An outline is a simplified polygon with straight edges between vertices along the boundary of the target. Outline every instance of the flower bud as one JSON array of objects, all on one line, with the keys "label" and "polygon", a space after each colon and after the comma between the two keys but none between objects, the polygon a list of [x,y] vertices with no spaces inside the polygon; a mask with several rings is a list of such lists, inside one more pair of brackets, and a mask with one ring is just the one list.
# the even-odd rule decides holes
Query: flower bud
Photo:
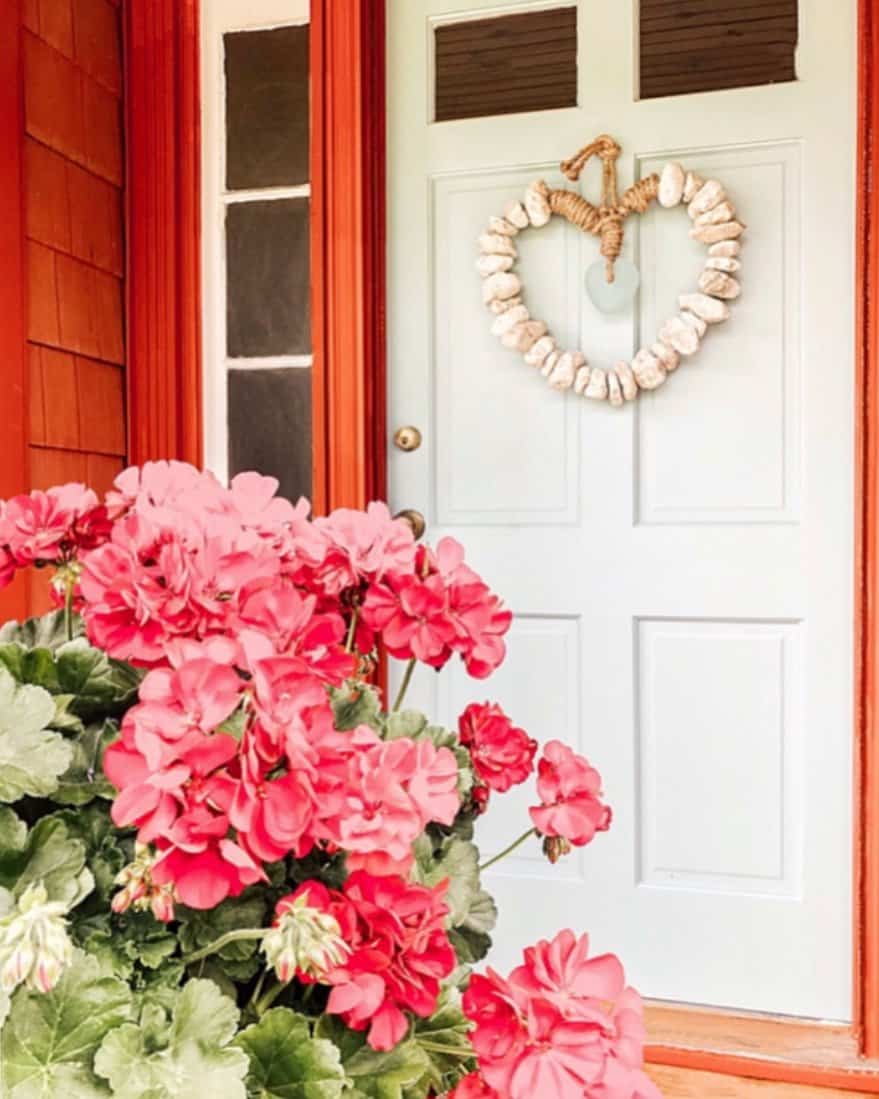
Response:
[{"label": "flower bud", "polygon": [[319,981],[332,969],[344,963],[350,951],[343,939],[337,920],[330,914],[309,906],[307,896],[301,895],[282,909],[274,927],[265,935],[262,945],[268,964],[274,969],[279,980],[285,984],[298,972],[307,978]]},{"label": "flower bud", "polygon": [[173,886],[164,886],[151,895],[150,904],[155,919],[161,922],[168,923],[174,919],[175,911],[175,895]]},{"label": "flower bud", "polygon": [[36,952],[28,942],[22,942],[11,953],[3,966],[0,982],[4,991],[10,992],[26,979],[36,959]]},{"label": "flower bud", "polygon": [[543,847],[544,854],[552,864],[557,863],[561,858],[570,853],[572,849],[570,842],[561,836],[548,836],[544,838]]},{"label": "flower bud", "polygon": [[154,917],[162,922],[170,922],[174,917],[175,894],[173,885],[158,885],[153,882],[151,873],[155,858],[148,847],[138,844],[135,849],[135,859],[116,874],[115,883],[123,887],[111,900],[111,909],[119,915],[132,908],[136,911],[152,910]]},{"label": "flower bud", "polygon": [[23,893],[15,909],[0,921],[0,984],[5,992],[10,992],[22,983],[36,991],[47,993],[56,985],[72,956],[72,945],[67,933],[66,906],[60,902],[50,902],[43,884],[32,884]]}]

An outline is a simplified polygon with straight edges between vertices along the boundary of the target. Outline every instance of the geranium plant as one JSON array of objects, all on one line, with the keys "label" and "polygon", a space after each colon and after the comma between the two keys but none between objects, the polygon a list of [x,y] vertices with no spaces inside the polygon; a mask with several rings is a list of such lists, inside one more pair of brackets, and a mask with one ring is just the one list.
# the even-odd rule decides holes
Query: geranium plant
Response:
[{"label": "geranium plant", "polygon": [[[489,950],[496,907],[483,886],[473,824],[497,797],[537,772],[538,798],[523,838],[538,834],[551,861],[591,841],[611,823],[596,769],[558,741],[539,746],[494,703],[473,703],[451,730],[404,706],[406,689],[418,663],[437,669],[458,658],[475,679],[487,678],[503,659],[511,612],[470,567],[453,539],[422,547],[382,503],[311,520],[307,505],[278,499],[274,480],[247,473],[226,486],[185,464],[160,462],[124,471],[104,500],[77,483],[10,499],[0,509],[0,582],[26,567],[52,568],[57,612],[0,630],[0,1076],[4,1095],[170,1099],[199,1096],[304,1099],[494,1099],[649,1099],[658,1093],[642,1072],[642,1006],[614,956],[590,957],[587,939],[568,930],[531,948],[510,976],[473,972]],[[407,662],[398,696],[386,707],[377,684],[380,653]]]}]

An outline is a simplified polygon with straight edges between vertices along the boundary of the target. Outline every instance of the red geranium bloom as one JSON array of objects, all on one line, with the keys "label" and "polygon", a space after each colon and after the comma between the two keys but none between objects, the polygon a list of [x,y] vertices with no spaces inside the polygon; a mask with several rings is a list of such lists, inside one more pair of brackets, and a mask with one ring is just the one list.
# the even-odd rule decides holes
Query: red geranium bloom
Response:
[{"label": "red geranium bloom", "polygon": [[601,777],[585,758],[578,755],[560,741],[550,741],[545,745],[543,757],[539,760],[537,788],[542,804],[529,810],[534,826],[541,835],[561,838],[576,846],[588,845],[597,832],[608,830],[611,820],[611,809],[601,801]]},{"label": "red geranium bloom", "polygon": [[474,1072],[463,1078],[447,1097],[447,1099],[503,1099],[494,1089],[490,1087],[479,1072]]},{"label": "red geranium bloom", "polygon": [[241,627],[239,636],[250,663],[276,656],[299,656],[306,661],[312,674],[319,675],[329,683],[340,685],[354,670],[354,657],[343,649],[346,628],[342,615],[337,612],[318,613],[316,596],[303,594],[289,582],[283,580],[270,586],[257,589],[243,601],[239,615]]},{"label": "red geranium bloom", "polygon": [[506,792],[513,786],[523,783],[532,773],[537,744],[524,730],[515,726],[499,705],[472,703],[459,718],[458,726],[461,741],[469,750],[477,776],[490,788],[498,792]]},{"label": "red geranium bloom", "polygon": [[390,1050],[404,1037],[408,1027],[405,1010],[426,1018],[436,1009],[441,981],[450,975],[457,961],[444,928],[448,909],[444,901],[445,882],[432,889],[393,877],[374,877],[360,870],[349,877],[340,894],[314,882],[305,882],[289,900],[307,892],[309,906],[321,908],[336,918],[351,953],[343,964],[330,970],[324,980],[333,987],[326,1010],[341,1015],[346,1025],[356,1030],[369,1030],[367,1042],[375,1050]]},{"label": "red geranium bloom", "polygon": [[270,778],[262,772],[255,756],[245,762],[244,776],[238,785],[228,811],[230,822],[237,832],[240,842],[254,857],[265,862],[274,862],[291,853],[298,857],[304,857],[314,845],[313,826],[315,815],[315,798],[313,790],[302,771],[291,771],[279,777]]},{"label": "red geranium bloom", "polygon": [[386,584],[372,585],[369,589],[363,607],[363,617],[366,624],[380,634],[390,654],[399,659],[415,658],[433,667],[442,667],[452,655],[451,644],[457,633],[448,613],[448,600],[444,582],[437,574],[424,578],[407,576]]},{"label": "red geranium bloom", "polygon": [[14,497],[6,502],[0,515],[0,544],[18,568],[37,562],[65,562],[76,556],[77,550],[94,547],[109,536],[109,526],[104,508],[99,507],[98,497],[82,483],[69,483],[45,491],[36,491]]},{"label": "red geranium bloom", "polygon": [[173,884],[180,902],[197,909],[211,909],[228,897],[238,896],[245,887],[265,879],[265,875],[257,863],[236,843],[228,837],[229,821],[225,814],[216,812],[203,803],[196,803],[179,817],[159,846],[162,852],[151,871],[153,880],[159,884]]}]

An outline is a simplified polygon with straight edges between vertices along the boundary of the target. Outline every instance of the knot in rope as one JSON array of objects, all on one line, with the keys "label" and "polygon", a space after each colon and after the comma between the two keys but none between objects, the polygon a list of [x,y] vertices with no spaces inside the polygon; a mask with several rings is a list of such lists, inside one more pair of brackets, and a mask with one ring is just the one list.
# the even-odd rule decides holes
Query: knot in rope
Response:
[{"label": "knot in rope", "polygon": [[614,263],[622,251],[624,239],[624,219],[632,213],[645,211],[658,193],[659,177],[654,174],[640,180],[626,191],[621,200],[618,196],[617,160],[621,154],[621,147],[610,135],[602,134],[560,165],[561,172],[570,180],[576,182],[590,159],[595,155],[602,160],[602,181],[601,202],[598,208],[576,192],[563,189],[549,191],[551,211],[562,215],[579,229],[601,237],[600,251],[606,262],[606,281],[611,284],[614,280]]}]

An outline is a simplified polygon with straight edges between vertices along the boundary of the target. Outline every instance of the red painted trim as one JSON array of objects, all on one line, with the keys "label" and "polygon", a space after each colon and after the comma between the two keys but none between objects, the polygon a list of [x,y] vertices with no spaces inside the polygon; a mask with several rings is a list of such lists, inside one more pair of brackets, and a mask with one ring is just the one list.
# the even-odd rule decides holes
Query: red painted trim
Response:
[{"label": "red painted trim", "polygon": [[[776,1082],[782,1085],[842,1089],[847,1093],[879,1095],[879,1074],[875,1068],[863,1069],[856,1065],[846,1068],[831,1066],[777,1062],[765,1057],[753,1057],[743,1054],[719,1054],[712,1051],[688,1050],[648,1046],[645,1051],[647,1063],[714,1073],[721,1077],[733,1077]],[[716,1092],[719,1099],[733,1094],[724,1084]],[[787,1088],[783,1086],[777,1093],[782,1099]]]},{"label": "red painted trim", "polygon": [[858,151],[856,319],[857,378],[856,395],[858,528],[856,574],[856,621],[857,625],[856,672],[857,731],[856,740],[856,884],[857,888],[855,986],[857,990],[855,1018],[859,1026],[862,1052],[868,1057],[879,1058],[879,723],[875,698],[879,685],[879,541],[876,536],[879,519],[879,329],[879,195],[876,190],[876,144],[879,131],[879,0],[861,0],[859,7],[859,52]]},{"label": "red painted trim", "polygon": [[[20,0],[7,0],[4,10],[6,31],[0,35],[0,147],[3,151],[0,168],[0,259],[0,421],[3,425],[3,459],[0,463],[0,499],[28,490],[27,443],[28,406],[27,397],[25,227],[23,164],[24,120],[23,90],[24,86],[21,11]],[[22,576],[11,586],[0,592],[0,621],[25,617],[27,610],[27,586]]]},{"label": "red painted trim", "polygon": [[199,14],[198,0],[127,0],[126,10],[125,55],[127,124],[127,230],[128,252],[127,293],[129,422],[129,458],[135,463],[158,458],[178,458],[198,464],[202,459],[202,384],[201,361]]},{"label": "red painted trim", "polygon": [[386,484],[385,373],[385,9],[384,0],[314,0],[312,7],[312,144],[314,395],[317,503],[324,508],[362,506],[371,499],[384,497]]}]

